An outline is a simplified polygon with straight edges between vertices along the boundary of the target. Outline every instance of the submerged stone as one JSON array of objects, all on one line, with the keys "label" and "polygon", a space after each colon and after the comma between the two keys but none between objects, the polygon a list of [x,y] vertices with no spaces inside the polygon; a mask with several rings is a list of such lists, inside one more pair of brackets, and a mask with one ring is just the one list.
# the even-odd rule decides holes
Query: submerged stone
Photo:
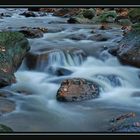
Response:
[{"label": "submerged stone", "polygon": [[1,124],[0,125],[0,133],[3,132],[13,132],[13,130],[9,127],[5,125]]}]

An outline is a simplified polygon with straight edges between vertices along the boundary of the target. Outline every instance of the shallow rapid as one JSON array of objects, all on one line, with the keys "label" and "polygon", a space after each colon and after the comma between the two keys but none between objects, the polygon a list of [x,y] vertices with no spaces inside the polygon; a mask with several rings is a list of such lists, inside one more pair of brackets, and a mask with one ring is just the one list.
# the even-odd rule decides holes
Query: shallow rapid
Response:
[{"label": "shallow rapid", "polygon": [[[49,15],[43,17],[27,18],[20,16],[15,12],[12,17],[7,17],[1,20],[0,27],[4,29],[3,25],[7,27],[9,26],[18,27],[27,26],[46,27],[50,29],[50,33],[45,33],[42,38],[28,39],[31,46],[31,52],[43,48],[54,48],[61,51],[56,51],[49,54],[48,58],[48,62],[38,63],[36,68],[30,71],[26,65],[26,61],[24,60],[19,70],[15,74],[18,83],[6,88],[11,90],[15,96],[10,98],[16,102],[16,110],[12,112],[0,117],[0,121],[12,127],[15,131],[22,132],[105,132],[110,127],[108,121],[114,116],[126,112],[134,111],[140,114],[139,108],[140,106],[140,86],[139,88],[140,79],[138,75],[140,70],[130,66],[120,64],[117,58],[108,53],[105,48],[113,47],[117,45],[119,40],[122,38],[122,30],[118,27],[113,27],[109,30],[99,30],[97,25],[85,25],[67,24],[66,22],[67,18],[60,18]],[[56,93],[60,86],[62,80],[75,77],[84,78],[96,82],[100,85],[101,89],[99,98],[75,103],[68,103],[58,102],[56,99]],[[54,69],[59,67],[64,68],[73,72],[69,75],[59,76],[51,74],[48,70],[51,66]],[[106,41],[96,41],[87,39],[88,37],[92,35],[91,30],[96,30],[96,33],[105,34],[110,38]],[[64,53],[61,48],[69,49],[71,47],[82,49],[87,55],[86,59],[81,55],[71,55],[68,51]],[[75,40],[71,39],[71,36],[76,35],[80,35],[82,34],[87,37],[87,38],[80,40]],[[30,95],[18,94],[17,91],[24,91]],[[57,23],[62,20],[65,23]],[[12,22],[16,20],[16,25]],[[53,24],[49,24],[52,20]]]}]

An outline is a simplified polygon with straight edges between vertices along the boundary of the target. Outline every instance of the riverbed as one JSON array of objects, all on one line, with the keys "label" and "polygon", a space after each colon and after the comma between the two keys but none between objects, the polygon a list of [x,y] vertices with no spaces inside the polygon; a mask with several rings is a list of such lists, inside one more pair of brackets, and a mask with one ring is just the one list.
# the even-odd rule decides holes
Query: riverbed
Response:
[{"label": "riverbed", "polygon": [[[136,112],[137,115],[140,115],[139,106],[140,108],[140,87],[139,86],[140,80],[138,76],[139,69],[131,66],[123,65],[119,62],[117,58],[108,53],[108,48],[115,47],[123,37],[123,32],[119,26],[110,25],[112,29],[104,30],[100,30],[99,25],[87,24],[68,24],[67,22],[68,18],[57,17],[50,14],[42,17],[25,17],[18,14],[27,9],[6,9],[13,15],[10,17],[5,17],[0,20],[0,29],[4,29],[8,27],[19,28],[24,26],[29,27],[43,27],[48,29],[48,33],[44,33],[44,36],[40,38],[28,39],[31,46],[30,52],[37,51],[40,49],[56,49],[60,51],[52,52],[49,56],[49,62],[43,63],[38,63],[37,67],[33,70],[28,69],[25,59],[20,68],[15,74],[18,83],[16,83],[4,88],[6,90],[11,90],[14,96],[8,98],[16,102],[16,109],[12,112],[0,116],[0,123],[10,126],[15,132],[107,132],[111,126],[109,120],[120,114],[130,112]],[[89,100],[80,102],[63,103],[56,100],[56,93],[60,86],[62,80],[75,77],[82,78],[94,81],[100,84],[102,88],[99,98]],[[70,75],[58,76],[47,71],[50,67],[55,68],[62,67],[73,72]],[[62,49],[69,50],[70,47],[83,50],[87,56],[85,60],[81,55],[70,55],[68,50],[65,54]],[[94,34],[105,34],[109,39],[105,41],[98,41],[87,39]],[[31,94],[27,95],[14,92],[18,90],[24,90]],[[85,39],[72,39],[75,36],[85,36]],[[139,93],[137,96],[133,96],[135,92]]]}]

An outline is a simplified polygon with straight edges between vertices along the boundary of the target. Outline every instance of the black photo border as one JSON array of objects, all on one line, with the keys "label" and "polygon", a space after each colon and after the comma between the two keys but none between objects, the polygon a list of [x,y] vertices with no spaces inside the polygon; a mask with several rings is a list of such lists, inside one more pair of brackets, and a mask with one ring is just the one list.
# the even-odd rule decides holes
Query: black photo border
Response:
[{"label": "black photo border", "polygon": [[140,1],[138,0],[0,0],[0,5],[24,5],[22,6],[27,5],[37,5],[35,6],[40,5],[54,5],[52,6],[58,5],[56,6],[65,5],[84,5],[82,6],[87,5],[97,5],[95,6],[100,5],[140,5]]}]

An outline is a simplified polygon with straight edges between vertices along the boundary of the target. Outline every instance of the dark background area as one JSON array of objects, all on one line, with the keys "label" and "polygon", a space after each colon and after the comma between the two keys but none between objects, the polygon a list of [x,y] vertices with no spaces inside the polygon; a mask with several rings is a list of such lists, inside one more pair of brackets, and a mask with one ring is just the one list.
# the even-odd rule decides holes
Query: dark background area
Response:
[{"label": "dark background area", "polygon": [[124,1],[119,0],[113,1],[115,0],[64,0],[66,1],[62,0],[0,0],[0,4],[1,6],[4,5],[24,5],[22,6],[27,5],[43,5],[48,6],[53,5],[51,6],[56,5],[78,5],[76,6],[83,5],[96,5],[94,6],[103,5],[121,5],[119,6],[125,5],[123,6],[128,5],[132,6],[135,5],[140,5],[140,1],[136,0],[122,0]]}]

